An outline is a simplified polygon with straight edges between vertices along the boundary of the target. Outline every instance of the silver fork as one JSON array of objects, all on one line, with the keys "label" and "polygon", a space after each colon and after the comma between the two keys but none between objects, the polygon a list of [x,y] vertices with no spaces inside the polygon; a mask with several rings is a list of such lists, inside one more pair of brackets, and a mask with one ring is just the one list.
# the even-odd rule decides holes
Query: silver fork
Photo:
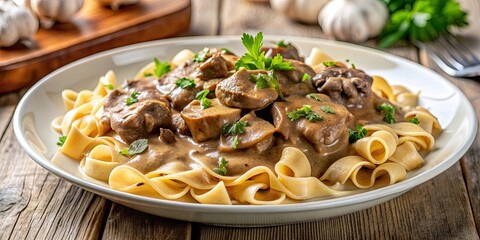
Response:
[{"label": "silver fork", "polygon": [[434,42],[424,43],[418,41],[414,43],[419,47],[426,49],[429,55],[443,71],[452,76],[458,77],[479,76],[480,74],[480,62],[479,58],[461,43],[450,33],[440,34],[438,39]]}]

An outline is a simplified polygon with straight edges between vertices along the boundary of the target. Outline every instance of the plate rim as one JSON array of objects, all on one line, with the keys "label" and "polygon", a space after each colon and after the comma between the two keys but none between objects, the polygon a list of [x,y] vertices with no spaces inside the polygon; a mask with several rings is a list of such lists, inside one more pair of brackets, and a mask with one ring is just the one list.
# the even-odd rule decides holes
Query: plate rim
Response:
[{"label": "plate rim", "polygon": [[438,73],[414,61],[370,47],[332,40],[283,35],[266,35],[263,40],[287,39],[297,45],[300,45],[296,42],[308,42],[313,44],[332,45],[360,50],[379,56],[387,58],[420,68],[442,81],[459,94],[472,126],[464,145],[460,147],[450,159],[444,161],[425,172],[389,186],[352,195],[329,199],[308,201],[290,204],[268,205],[223,205],[191,203],[151,198],[127,193],[114,190],[77,177],[51,164],[44,162],[43,157],[35,152],[27,143],[22,133],[21,126],[22,117],[20,114],[29,98],[53,77],[63,71],[92,60],[127,51],[159,45],[178,44],[187,44],[202,41],[206,44],[220,40],[231,41],[239,41],[240,35],[212,35],[208,36],[199,36],[181,37],[157,40],[129,45],[97,53],[70,63],[48,74],[30,88],[21,99],[17,105],[13,117],[13,130],[18,142],[22,148],[30,157],[34,161],[48,171],[69,182],[88,191],[109,198],[124,200],[150,206],[155,205],[174,209],[193,210],[200,212],[235,213],[239,214],[246,213],[286,213],[335,208],[364,203],[408,191],[412,188],[432,179],[452,166],[461,159],[470,148],[477,134],[478,121],[472,104],[461,90],[450,81]]}]

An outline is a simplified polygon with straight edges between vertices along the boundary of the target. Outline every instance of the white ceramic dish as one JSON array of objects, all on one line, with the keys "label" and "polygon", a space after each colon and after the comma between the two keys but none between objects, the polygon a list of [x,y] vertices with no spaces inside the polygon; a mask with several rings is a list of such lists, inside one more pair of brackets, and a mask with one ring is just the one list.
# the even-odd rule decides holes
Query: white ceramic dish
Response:
[{"label": "white ceramic dish", "polygon": [[438,118],[445,132],[436,140],[435,148],[426,158],[426,164],[417,170],[409,172],[406,180],[384,188],[371,190],[353,195],[336,198],[315,199],[307,202],[272,206],[235,205],[231,206],[194,204],[154,199],[115,191],[98,182],[88,180],[79,173],[74,160],[68,160],[60,167],[50,161],[56,152],[58,135],[50,126],[52,120],[65,112],[61,98],[61,91],[67,88],[77,90],[93,88],[100,77],[112,68],[117,74],[118,79],[126,79],[132,77],[144,65],[156,57],[162,60],[168,60],[176,53],[185,48],[198,51],[206,47],[227,47],[238,53],[244,53],[239,36],[213,36],[172,39],[143,43],[103,52],[80,60],[61,68],[47,76],[29,90],[18,105],[14,117],[14,130],[20,144],[36,163],[60,177],[80,187],[114,201],[138,210],[164,217],[213,224],[241,226],[256,226],[280,224],[312,220],[341,215],[368,208],[389,200],[434,177],[449,168],[463,156],[473,142],[477,129],[477,121],[474,110],[469,101],[457,87],[436,73],[410,61],[376,50],[349,44],[316,39],[289,37],[267,37],[265,42],[283,39],[293,42],[305,56],[314,47],[320,48],[338,60],[349,60],[368,73],[384,76],[390,83],[405,85],[413,91],[421,91],[420,105],[430,109]]}]

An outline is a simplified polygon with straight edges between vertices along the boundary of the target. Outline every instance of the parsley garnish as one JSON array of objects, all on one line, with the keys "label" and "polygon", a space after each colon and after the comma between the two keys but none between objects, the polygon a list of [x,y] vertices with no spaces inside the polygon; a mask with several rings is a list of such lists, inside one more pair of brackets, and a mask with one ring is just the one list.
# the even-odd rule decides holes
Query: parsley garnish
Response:
[{"label": "parsley garnish", "polygon": [[222,48],[221,49],[221,53],[224,54],[235,54],[229,49],[224,47]]},{"label": "parsley garnish", "polygon": [[112,84],[104,84],[104,88],[105,87],[109,90],[113,90],[114,89],[114,85]]},{"label": "parsley garnish", "polygon": [[329,67],[333,66],[337,66],[337,63],[334,61],[324,61],[323,64],[324,66]]},{"label": "parsley garnish", "polygon": [[311,78],[312,77],[308,74],[306,72],[303,76],[301,81],[304,82]]},{"label": "parsley garnish", "polygon": [[349,143],[354,143],[360,139],[366,136],[367,136],[368,132],[367,129],[366,129],[362,126],[364,125],[358,124],[356,126],[356,131],[354,131],[350,129],[348,129],[349,135]]},{"label": "parsley garnish", "polygon": [[194,55],[193,61],[199,63],[203,62],[205,61],[208,54],[209,54],[210,50],[209,48],[204,48],[202,51]]},{"label": "parsley garnish", "polygon": [[138,102],[138,99],[137,98],[139,94],[137,91],[133,91],[130,95],[126,100],[126,102],[127,106],[132,104]]},{"label": "parsley garnish", "polygon": [[416,117],[413,118],[408,121],[410,122],[417,125],[420,123],[419,119]]},{"label": "parsley garnish", "polygon": [[312,93],[308,94],[307,95],[307,96],[314,99],[318,101],[322,101],[322,99],[314,94]]},{"label": "parsley garnish", "polygon": [[237,122],[233,124],[229,124],[227,123],[222,126],[221,131],[223,135],[230,135],[235,136],[234,139],[234,141],[232,146],[235,150],[237,148],[239,143],[238,140],[238,136],[239,134],[243,134],[245,132],[244,127],[247,126],[248,126],[249,122],[247,121],[237,121]]},{"label": "parsley garnish", "polygon": [[321,110],[328,114],[335,114],[335,111],[329,106],[323,106],[322,105]]},{"label": "parsley garnish", "polygon": [[196,87],[195,81],[192,79],[187,78],[183,77],[183,78],[178,79],[175,83],[177,87],[179,87],[183,89],[187,88],[192,89]]},{"label": "parsley garnish", "polygon": [[144,77],[154,76],[153,75],[153,74],[145,72],[144,71],[144,75],[143,73]]},{"label": "parsley garnish", "polygon": [[258,32],[255,38],[251,35],[243,33],[242,42],[245,47],[247,51],[235,64],[235,69],[237,70],[243,67],[250,70],[262,69],[265,70],[293,70],[295,69],[290,62],[284,62],[282,56],[278,53],[273,59],[270,57],[265,57],[265,52],[260,51],[263,44],[263,36],[262,32]]},{"label": "parsley garnish", "polygon": [[218,168],[213,169],[214,172],[220,175],[225,176],[227,175],[227,171],[226,166],[228,163],[224,157],[221,157],[218,163]]},{"label": "parsley garnish", "polygon": [[209,92],[208,88],[197,93],[195,98],[200,101],[203,110],[204,109],[208,108],[211,104],[211,101],[207,98],[207,94],[208,95],[210,91]]},{"label": "parsley garnish", "polygon": [[255,83],[256,83],[256,87],[260,89],[269,88],[276,90],[278,94],[282,100],[285,100],[282,91],[275,73],[273,71],[269,71],[268,74],[269,75],[265,74],[250,75],[250,80]]},{"label": "parsley garnish", "polygon": [[320,121],[324,119],[321,115],[318,114],[313,111],[311,106],[309,105],[303,105],[302,107],[297,109],[297,110],[291,112],[287,112],[287,116],[291,121],[295,121],[299,119],[300,118],[305,117],[308,121],[313,122]]},{"label": "parsley garnish", "polygon": [[279,47],[286,47],[284,48],[288,47],[288,45],[284,40],[281,40],[279,41],[275,44]]},{"label": "parsley garnish", "polygon": [[67,136],[61,136],[58,138],[58,142],[56,143],[58,147],[59,145],[59,147],[63,146],[67,138]]},{"label": "parsley garnish", "polygon": [[125,148],[119,151],[119,154],[124,155],[131,157],[137,154],[139,154],[143,152],[147,149],[148,145],[148,139],[139,139],[135,141],[127,148]]},{"label": "parsley garnish", "polygon": [[395,123],[395,119],[394,117],[395,111],[395,107],[388,103],[384,103],[380,105],[376,108],[382,112],[384,116],[383,121],[387,123],[391,124]]},{"label": "parsley garnish", "polygon": [[[153,72],[156,75],[154,76],[160,77],[164,75],[166,73],[170,72],[171,68],[170,63],[168,62],[160,62],[158,59],[154,58],[155,69],[154,67]],[[144,75],[145,77],[145,72]]]}]

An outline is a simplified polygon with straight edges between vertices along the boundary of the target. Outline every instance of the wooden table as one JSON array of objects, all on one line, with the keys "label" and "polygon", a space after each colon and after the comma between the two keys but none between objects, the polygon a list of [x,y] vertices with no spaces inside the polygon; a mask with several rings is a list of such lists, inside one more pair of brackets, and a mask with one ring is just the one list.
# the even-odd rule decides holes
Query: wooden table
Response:
[{"label": "wooden table", "polygon": [[[0,95],[0,239],[50,239],[54,238],[81,239],[193,239],[267,239],[278,238],[301,239],[338,239],[342,238],[383,239],[478,239],[480,227],[480,141],[478,137],[468,152],[459,162],[442,174],[393,200],[370,209],[339,217],[311,222],[272,227],[256,228],[227,228],[180,221],[153,216],[122,206],[79,188],[55,176],[34,163],[20,147],[13,133],[11,119],[16,106],[24,91]],[[289,21],[283,16],[272,11],[268,5],[236,0],[193,0],[193,15],[191,28],[187,35],[213,35],[251,33],[261,30],[266,34],[296,35],[322,38],[323,34],[318,26],[308,26]],[[461,5],[471,13],[469,17],[470,25],[462,34],[471,36],[470,42],[480,50],[480,2],[473,0],[463,0]],[[408,44],[401,44],[386,50],[387,51],[415,61],[442,74],[441,70],[423,52]],[[480,109],[480,78],[463,79],[445,76],[463,90],[476,109]],[[374,42],[367,42],[365,45],[374,47]],[[480,110],[476,114],[480,118]]]}]

